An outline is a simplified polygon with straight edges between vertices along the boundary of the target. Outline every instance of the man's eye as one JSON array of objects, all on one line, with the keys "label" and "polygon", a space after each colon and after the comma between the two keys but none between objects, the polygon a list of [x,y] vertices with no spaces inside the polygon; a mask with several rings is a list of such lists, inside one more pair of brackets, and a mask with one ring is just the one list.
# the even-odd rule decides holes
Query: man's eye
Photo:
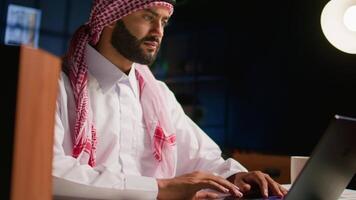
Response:
[{"label": "man's eye", "polygon": [[149,15],[144,15],[143,18],[148,21],[152,21],[153,19],[153,17]]}]

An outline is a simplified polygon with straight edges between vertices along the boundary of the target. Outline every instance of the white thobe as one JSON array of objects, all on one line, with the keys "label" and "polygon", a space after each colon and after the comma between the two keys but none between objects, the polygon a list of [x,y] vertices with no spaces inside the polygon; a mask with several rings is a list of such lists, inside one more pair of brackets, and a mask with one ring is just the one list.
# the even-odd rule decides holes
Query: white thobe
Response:
[{"label": "white thobe", "polygon": [[[70,131],[73,130],[76,112],[73,94],[68,77],[62,72],[59,84],[59,93],[57,101],[53,169],[53,176],[57,179],[64,179],[97,188],[108,188],[118,190],[123,194],[127,191],[145,192],[147,199],[155,199],[158,193],[157,180],[153,177],[156,161],[153,155],[151,142],[144,123],[142,109],[140,105],[138,83],[134,74],[135,65],[134,63],[128,75],[124,73],[89,45],[86,47],[86,61],[89,68],[89,77],[88,86],[90,105],[93,112],[93,118],[97,131],[98,140],[96,154],[96,166],[93,168],[86,164],[80,164],[78,160],[72,157],[73,139]],[[176,131],[177,159],[176,176],[199,170],[214,173],[226,178],[240,171],[246,171],[246,169],[236,161],[232,159],[224,160],[221,156],[221,150],[185,113],[173,94],[163,82],[159,81],[159,85],[164,93],[170,116]]]}]

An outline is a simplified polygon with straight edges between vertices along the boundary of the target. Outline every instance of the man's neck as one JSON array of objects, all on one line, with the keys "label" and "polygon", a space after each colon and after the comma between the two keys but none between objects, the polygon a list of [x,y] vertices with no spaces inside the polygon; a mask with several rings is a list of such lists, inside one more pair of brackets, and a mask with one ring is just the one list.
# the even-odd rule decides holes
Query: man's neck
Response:
[{"label": "man's neck", "polygon": [[114,49],[114,47],[110,45],[99,45],[102,43],[100,43],[94,48],[101,54],[118,68],[123,72],[128,75],[132,66],[133,62],[129,60],[122,55]]}]

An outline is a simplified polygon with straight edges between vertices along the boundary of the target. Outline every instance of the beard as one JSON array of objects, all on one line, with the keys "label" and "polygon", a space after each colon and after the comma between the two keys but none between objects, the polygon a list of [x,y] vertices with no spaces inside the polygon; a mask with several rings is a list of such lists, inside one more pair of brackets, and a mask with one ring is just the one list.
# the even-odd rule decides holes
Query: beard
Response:
[{"label": "beard", "polygon": [[141,47],[142,43],[149,41],[159,42],[159,38],[152,36],[147,36],[141,39],[139,39],[130,33],[126,27],[122,20],[118,20],[114,28],[111,39],[111,43],[114,48],[122,55],[129,60],[141,64],[148,65],[152,64],[155,60],[157,56],[160,47],[160,43],[157,47],[154,52],[145,52],[143,48]]}]

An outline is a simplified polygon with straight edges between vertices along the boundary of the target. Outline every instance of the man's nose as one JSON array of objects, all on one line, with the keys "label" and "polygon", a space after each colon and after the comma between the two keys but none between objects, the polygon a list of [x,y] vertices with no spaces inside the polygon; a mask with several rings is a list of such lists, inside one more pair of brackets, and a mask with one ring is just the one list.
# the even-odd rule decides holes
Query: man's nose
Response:
[{"label": "man's nose", "polygon": [[162,22],[159,20],[155,20],[153,24],[152,25],[151,31],[152,35],[157,36],[157,37],[162,38],[164,33],[164,28]]}]

